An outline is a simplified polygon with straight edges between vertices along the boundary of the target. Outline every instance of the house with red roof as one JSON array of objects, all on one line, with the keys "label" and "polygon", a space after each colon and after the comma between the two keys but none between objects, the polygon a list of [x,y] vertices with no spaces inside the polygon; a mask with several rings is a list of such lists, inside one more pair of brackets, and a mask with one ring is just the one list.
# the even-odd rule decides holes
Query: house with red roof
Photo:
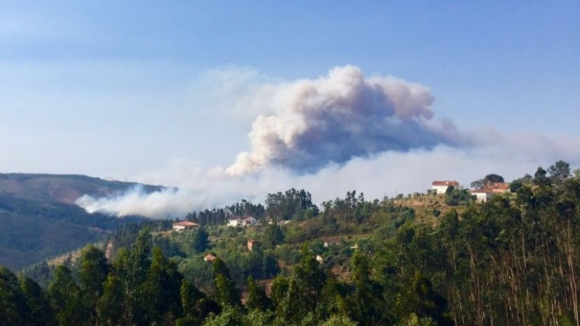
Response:
[{"label": "house with red roof", "polygon": [[460,184],[456,181],[433,181],[432,184],[432,190],[436,193],[440,193],[438,194],[444,193],[446,192],[449,186],[453,186],[454,188],[458,188]]}]

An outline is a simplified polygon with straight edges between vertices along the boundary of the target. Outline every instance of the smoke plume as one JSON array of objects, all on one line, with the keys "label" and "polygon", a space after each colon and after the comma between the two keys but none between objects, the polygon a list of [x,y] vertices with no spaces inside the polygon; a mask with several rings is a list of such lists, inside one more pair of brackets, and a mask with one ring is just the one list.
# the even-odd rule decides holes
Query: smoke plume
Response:
[{"label": "smoke plume", "polygon": [[[235,163],[227,169],[219,167],[201,167],[194,158],[173,159],[164,167],[130,176],[125,179],[142,183],[174,186],[159,192],[147,193],[138,188],[108,198],[80,197],[76,203],[90,212],[104,212],[119,216],[137,214],[154,218],[183,217],[189,212],[230,205],[243,199],[262,204],[267,195],[292,188],[308,190],[316,203],[343,196],[349,191],[364,192],[367,199],[426,191],[433,180],[456,180],[464,186],[490,173],[500,174],[509,181],[535,171],[539,165],[546,167],[561,159],[576,167],[580,166],[580,140],[576,137],[558,137],[527,133],[505,134],[492,129],[460,132],[450,121],[434,119],[431,107],[434,99],[427,87],[391,77],[367,77],[356,67],[346,66],[332,69],[328,75],[316,79],[282,83],[251,82],[253,74],[247,71],[219,72],[220,77],[226,76],[226,89],[219,88],[220,106],[231,106],[230,115],[255,118],[250,136],[251,151],[239,154]],[[233,81],[239,81],[245,86],[240,89]],[[227,90],[236,93],[228,97]]]},{"label": "smoke plume", "polygon": [[313,173],[331,163],[342,164],[356,157],[366,157],[387,151],[398,151],[403,152],[419,148],[430,149],[437,145],[459,146],[466,142],[465,137],[461,135],[450,121],[434,121],[431,105],[434,99],[427,87],[391,77],[365,77],[359,68],[351,66],[333,68],[327,75],[314,80],[304,80],[265,87],[263,92],[258,92],[252,103],[265,107],[258,111],[273,113],[259,116],[254,121],[249,135],[252,151],[239,154],[234,164],[227,169],[228,175],[237,176],[258,171],[270,166],[282,167],[299,173]]}]

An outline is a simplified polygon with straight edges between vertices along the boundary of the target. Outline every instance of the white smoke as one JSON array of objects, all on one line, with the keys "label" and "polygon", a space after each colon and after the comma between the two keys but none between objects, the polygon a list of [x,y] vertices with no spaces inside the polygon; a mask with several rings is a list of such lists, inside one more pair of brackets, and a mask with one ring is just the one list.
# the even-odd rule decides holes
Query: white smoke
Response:
[{"label": "white smoke", "polygon": [[145,192],[142,187],[133,187],[124,193],[114,196],[97,198],[87,195],[82,196],[76,200],[75,204],[84,208],[87,212],[92,213],[99,212],[114,215],[121,217],[129,215],[139,215],[160,218],[171,218],[176,216],[180,216],[189,211],[191,207],[196,205],[196,200],[197,196],[192,192],[185,191],[174,188],[166,188],[162,190],[151,193]]},{"label": "white smoke", "polygon": [[331,163],[344,163],[356,157],[363,157],[391,150],[402,151],[419,148],[430,149],[441,144],[457,146],[467,143],[467,138],[459,133],[451,121],[434,121],[431,106],[434,99],[427,87],[391,77],[378,77],[366,78],[359,68],[351,66],[333,68],[327,75],[314,80],[303,80],[264,87],[263,91],[254,95],[253,100],[245,102],[262,108],[255,111],[274,113],[258,116],[254,122],[249,136],[253,151],[239,154],[234,164],[226,170],[230,175],[237,176],[261,170],[269,166],[277,166],[299,172],[312,173]]},{"label": "white smoke", "polygon": [[491,173],[501,174],[508,182],[527,173],[533,174],[539,166],[547,167],[560,159],[568,162],[575,168],[580,165],[580,153],[576,150],[580,145],[580,141],[575,138],[549,138],[535,134],[519,135],[501,135],[496,133],[488,137],[486,145],[468,148],[460,148],[441,145],[430,150],[422,149],[413,149],[407,152],[389,151],[365,158],[355,158],[343,164],[332,164],[314,173],[300,175],[272,167],[265,168],[258,173],[231,178],[222,167],[205,170],[190,162],[181,162],[178,170],[173,163],[167,168],[134,178],[141,182],[156,184],[178,182],[181,187],[148,194],[138,187],[114,197],[104,198],[81,197],[76,203],[90,212],[100,211],[119,216],[135,214],[156,218],[166,218],[183,217],[189,212],[230,205],[244,199],[263,204],[268,193],[274,193],[292,188],[303,189],[311,192],[316,203],[344,197],[347,191],[364,192],[367,199],[373,199],[426,191],[433,180],[456,180],[462,185],[467,187],[469,183]]},{"label": "white smoke", "polygon": [[[580,166],[580,139],[573,137],[551,137],[535,134],[505,134],[491,130],[474,132],[458,131],[451,121],[433,119],[434,114],[431,108],[433,97],[427,87],[390,77],[365,77],[357,67],[347,66],[333,69],[327,76],[316,79],[274,84],[254,85],[248,89],[248,94],[239,97],[233,110],[237,112],[244,106],[250,112],[260,112],[253,125],[250,135],[252,151],[240,154],[234,165],[226,169],[219,167],[207,169],[188,159],[173,160],[166,167],[124,179],[143,183],[175,186],[155,193],[146,193],[139,187],[113,197],[97,198],[82,196],[76,203],[90,212],[105,212],[118,216],[137,214],[155,218],[182,217],[189,212],[230,205],[243,199],[262,204],[267,194],[294,188],[310,191],[316,203],[344,196],[349,191],[364,192],[368,200],[428,190],[433,180],[456,180],[465,186],[487,174],[497,173],[509,181],[528,173],[533,174],[539,165],[546,167],[561,159],[570,163],[574,168]],[[248,71],[244,71],[244,82],[249,76]]]}]

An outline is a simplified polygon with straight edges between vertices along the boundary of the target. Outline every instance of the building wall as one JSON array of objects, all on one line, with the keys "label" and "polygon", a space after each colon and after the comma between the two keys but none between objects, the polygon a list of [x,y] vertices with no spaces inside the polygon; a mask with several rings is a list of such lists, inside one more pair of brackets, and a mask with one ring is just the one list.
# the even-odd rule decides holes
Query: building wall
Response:
[{"label": "building wall", "polygon": [[475,192],[477,193],[472,193],[472,195],[475,195],[478,202],[486,202],[491,196],[491,194],[486,192],[485,193],[481,192]]},{"label": "building wall", "polygon": [[449,186],[447,185],[444,185],[440,186],[432,186],[432,189],[436,191],[436,193],[442,194],[440,193],[445,193],[446,191]]}]

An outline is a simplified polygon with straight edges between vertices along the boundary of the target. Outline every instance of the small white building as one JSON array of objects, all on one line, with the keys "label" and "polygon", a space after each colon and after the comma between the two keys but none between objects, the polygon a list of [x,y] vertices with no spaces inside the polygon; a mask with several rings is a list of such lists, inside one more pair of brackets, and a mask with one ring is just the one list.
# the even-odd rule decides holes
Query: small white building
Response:
[{"label": "small white building", "polygon": [[257,223],[257,220],[254,218],[250,216],[246,217],[242,220],[242,226],[248,227],[253,225]]},{"label": "small white building", "polygon": [[200,226],[199,225],[199,224],[193,222],[187,221],[180,221],[182,222],[177,222],[173,224],[173,230],[179,232],[184,231],[182,230],[192,229]]},{"label": "small white building", "polygon": [[238,226],[248,227],[253,225],[257,223],[257,220],[251,216],[247,216],[243,218],[241,217],[236,216],[228,218],[228,222],[227,225],[233,227],[240,227]]},{"label": "small white building", "polygon": [[476,201],[479,202],[485,202],[492,198],[493,193],[490,191],[486,189],[477,189],[479,190],[474,190],[470,192],[472,195],[476,196]]},{"label": "small white building", "polygon": [[436,193],[440,194],[446,192],[449,186],[453,186],[454,188],[458,188],[460,184],[456,181],[433,181],[432,184],[432,190]]},{"label": "small white building", "polygon": [[228,221],[227,225],[231,227],[237,227],[242,225],[242,218],[240,217],[230,217],[228,220]]}]

